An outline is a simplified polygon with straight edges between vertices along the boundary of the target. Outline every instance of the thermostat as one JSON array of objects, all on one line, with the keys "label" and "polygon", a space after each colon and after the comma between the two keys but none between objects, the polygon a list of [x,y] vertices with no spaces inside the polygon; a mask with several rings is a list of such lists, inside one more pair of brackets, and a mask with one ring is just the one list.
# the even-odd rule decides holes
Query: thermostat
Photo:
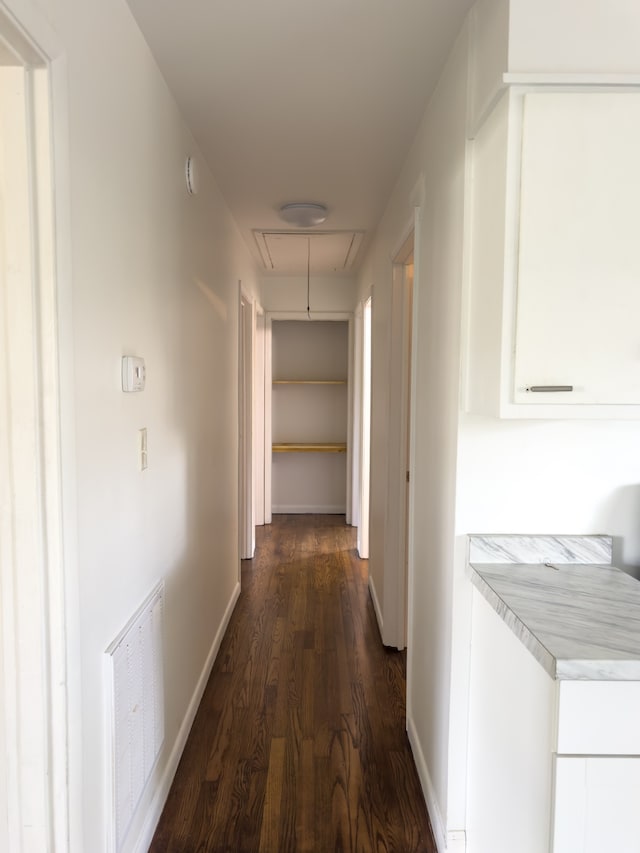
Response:
[{"label": "thermostat", "polygon": [[134,392],[143,391],[145,386],[146,371],[144,359],[131,356],[124,356],[122,359],[122,390],[126,392]]}]

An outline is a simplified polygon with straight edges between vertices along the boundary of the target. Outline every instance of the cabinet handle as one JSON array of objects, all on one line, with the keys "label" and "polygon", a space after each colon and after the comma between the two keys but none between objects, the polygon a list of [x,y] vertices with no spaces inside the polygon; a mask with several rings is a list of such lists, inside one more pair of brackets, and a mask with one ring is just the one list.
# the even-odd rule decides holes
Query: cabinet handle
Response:
[{"label": "cabinet handle", "polygon": [[537,386],[528,386],[525,390],[529,392],[539,392],[543,393],[556,392],[571,392],[575,389],[573,385],[541,385]]}]

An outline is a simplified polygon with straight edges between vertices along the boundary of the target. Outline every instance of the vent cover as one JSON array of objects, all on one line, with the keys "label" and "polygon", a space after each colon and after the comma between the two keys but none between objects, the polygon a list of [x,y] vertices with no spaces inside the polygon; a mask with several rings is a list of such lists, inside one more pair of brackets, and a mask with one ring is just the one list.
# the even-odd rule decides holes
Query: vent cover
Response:
[{"label": "vent cover", "polygon": [[275,231],[253,231],[265,269],[285,274],[306,274],[308,255],[310,250],[310,267],[313,274],[345,273],[349,271],[353,266],[365,233],[356,231],[312,231]]},{"label": "vent cover", "polygon": [[162,670],[162,630],[164,595],[164,586],[161,581],[106,651],[107,714],[109,718],[107,734],[108,749],[106,763],[112,775],[110,788],[111,806],[110,836],[107,845],[110,853],[118,853],[123,847],[128,828],[160,751],[164,738],[164,696]]}]

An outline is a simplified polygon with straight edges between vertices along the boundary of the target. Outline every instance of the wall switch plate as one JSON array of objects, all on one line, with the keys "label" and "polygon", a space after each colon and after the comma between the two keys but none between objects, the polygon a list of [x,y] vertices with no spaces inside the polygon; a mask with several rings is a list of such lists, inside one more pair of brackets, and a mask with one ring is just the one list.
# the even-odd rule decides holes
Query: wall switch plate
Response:
[{"label": "wall switch plate", "polygon": [[146,470],[148,466],[147,432],[146,428],[139,429],[139,447],[140,469],[142,471]]},{"label": "wall switch plate", "polygon": [[122,390],[126,392],[138,392],[144,390],[146,378],[146,369],[144,359],[131,356],[124,356],[122,359]]}]

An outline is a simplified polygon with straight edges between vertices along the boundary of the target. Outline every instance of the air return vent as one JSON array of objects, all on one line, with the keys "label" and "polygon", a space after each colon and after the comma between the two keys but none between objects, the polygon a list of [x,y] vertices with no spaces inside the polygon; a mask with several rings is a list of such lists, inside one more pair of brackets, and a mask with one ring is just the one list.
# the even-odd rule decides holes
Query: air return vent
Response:
[{"label": "air return vent", "polygon": [[107,721],[107,744],[106,767],[112,771],[111,790],[111,836],[108,848],[111,853],[117,853],[121,850],[130,824],[160,751],[164,737],[164,697],[162,671],[162,630],[164,595],[164,586],[162,582],[151,593],[106,651]]}]

